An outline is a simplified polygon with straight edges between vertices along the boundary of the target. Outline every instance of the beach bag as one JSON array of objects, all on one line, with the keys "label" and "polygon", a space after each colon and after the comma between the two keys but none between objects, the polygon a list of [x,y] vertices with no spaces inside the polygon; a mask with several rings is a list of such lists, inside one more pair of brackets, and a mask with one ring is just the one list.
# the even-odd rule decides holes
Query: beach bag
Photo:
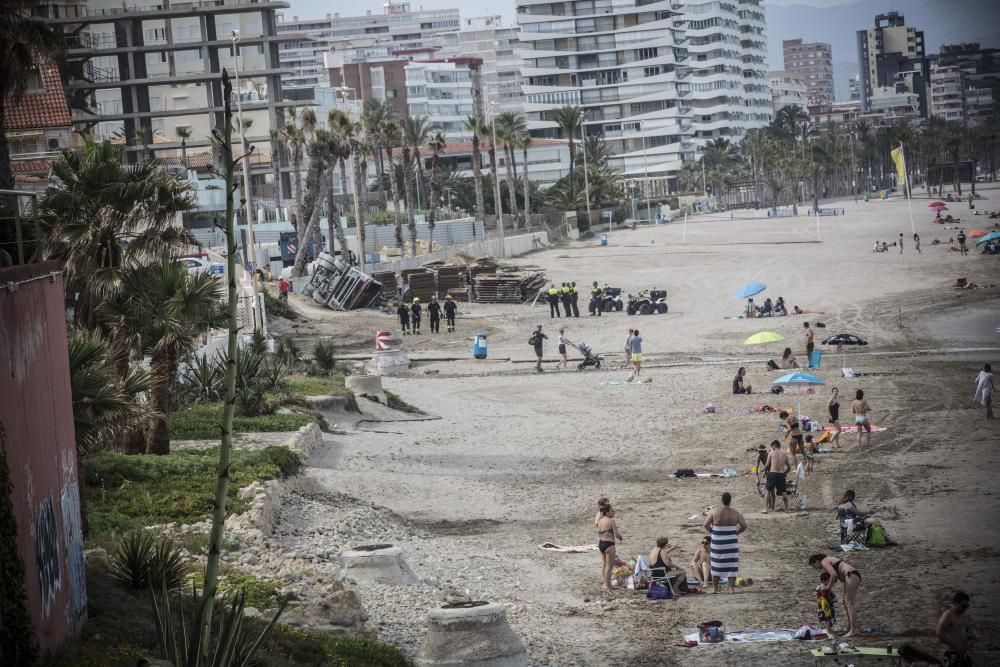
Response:
[{"label": "beach bag", "polygon": [[698,625],[699,641],[702,643],[722,643],[725,639],[725,627],[722,622],[717,620],[702,623]]},{"label": "beach bag", "polygon": [[672,594],[668,586],[656,583],[651,585],[647,591],[646,595],[648,599],[660,600],[672,598]]},{"label": "beach bag", "polygon": [[680,478],[690,477],[694,477],[697,475],[693,469],[677,469],[675,473],[675,477]]},{"label": "beach bag", "polygon": [[775,386],[771,389],[771,393],[776,394],[780,394],[784,392],[783,387],[779,386]]},{"label": "beach bag", "polygon": [[534,347],[536,344],[537,340],[537,336],[534,332],[529,338],[528,343],[528,345]]},{"label": "beach bag", "polygon": [[873,525],[868,528],[866,542],[866,546],[877,547],[885,547],[888,541],[885,530],[881,525]]},{"label": "beach bag", "polygon": [[769,360],[767,363],[767,368],[771,370],[779,370],[779,367],[777,363],[773,360]]}]

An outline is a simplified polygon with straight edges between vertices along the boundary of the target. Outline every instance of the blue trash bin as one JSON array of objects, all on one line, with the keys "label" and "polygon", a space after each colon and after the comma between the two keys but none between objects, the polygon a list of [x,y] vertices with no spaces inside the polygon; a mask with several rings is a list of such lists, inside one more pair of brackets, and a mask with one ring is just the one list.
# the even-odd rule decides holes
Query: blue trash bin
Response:
[{"label": "blue trash bin", "polygon": [[479,331],[475,333],[474,337],[473,354],[475,359],[487,359],[487,333]]},{"label": "blue trash bin", "polygon": [[809,369],[819,369],[821,365],[822,350],[814,349],[811,353],[809,359]]},{"label": "blue trash bin", "polygon": [[608,244],[608,236],[605,232],[600,235],[600,245],[605,246],[609,245]]}]

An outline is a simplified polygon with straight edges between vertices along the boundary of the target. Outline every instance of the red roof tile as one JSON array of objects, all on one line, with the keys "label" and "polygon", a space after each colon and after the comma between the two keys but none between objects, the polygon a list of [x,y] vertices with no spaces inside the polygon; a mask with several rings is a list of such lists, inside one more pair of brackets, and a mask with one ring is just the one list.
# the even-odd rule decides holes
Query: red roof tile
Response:
[{"label": "red roof tile", "polygon": [[57,67],[52,62],[44,62],[39,65],[42,77],[42,90],[28,90],[17,103],[7,103],[5,113],[5,125],[7,130],[18,130],[57,127],[67,127],[71,125],[70,111],[66,100],[60,75]]},{"label": "red roof tile", "polygon": [[47,160],[32,160],[16,161],[11,162],[11,170],[15,175],[20,174],[47,174],[53,161]]}]

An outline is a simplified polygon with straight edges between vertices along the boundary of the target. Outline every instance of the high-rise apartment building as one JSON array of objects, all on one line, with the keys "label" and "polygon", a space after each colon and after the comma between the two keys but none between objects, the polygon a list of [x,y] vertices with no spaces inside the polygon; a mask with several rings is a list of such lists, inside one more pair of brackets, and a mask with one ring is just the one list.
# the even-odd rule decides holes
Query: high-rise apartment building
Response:
[{"label": "high-rise apartment building", "polygon": [[289,20],[279,15],[278,32],[287,40],[282,43],[279,53],[281,64],[295,72],[285,80],[285,93],[290,99],[313,100],[313,89],[326,84],[327,74],[324,59],[325,52],[343,52],[355,62],[363,62],[369,56],[429,46],[432,38],[442,32],[457,30],[460,26],[459,9],[425,10],[411,11],[409,2],[393,2],[389,0],[381,14],[369,10],[365,15],[342,17],[338,12],[321,19],[300,19],[296,15]]},{"label": "high-rise apartment building", "polygon": [[874,26],[857,32],[857,40],[861,82],[861,96],[862,112],[872,110],[872,98],[877,88],[891,88],[917,94],[919,99],[921,116],[926,116],[927,110],[926,98],[927,68],[923,32],[905,24],[905,17],[895,12],[876,15]]},{"label": "high-rise apartment building", "polygon": [[[757,0],[697,2],[686,5],[644,0],[567,0],[562,2],[517,0],[517,16],[521,29],[525,107],[530,122],[551,121],[556,108],[578,104],[584,111],[584,134],[603,136],[612,155],[610,165],[651,192],[674,190],[676,175],[684,162],[696,160],[698,145],[716,137],[741,137],[748,128],[766,125],[770,117],[770,92],[767,79],[764,16]],[[559,129],[539,130],[538,135],[559,136]]]},{"label": "high-rise apartment building", "polygon": [[480,73],[482,60],[470,57],[455,57],[408,63],[405,67],[405,73],[409,116],[426,116],[434,131],[443,133],[447,139],[463,140],[472,138],[471,132],[467,131],[464,125],[469,116],[482,116],[482,91]]},{"label": "high-rise apartment building", "polygon": [[493,102],[499,111],[520,111],[523,107],[524,99],[522,90],[521,67],[522,61],[518,52],[520,29],[516,26],[504,26],[500,15],[462,19],[461,30],[440,34],[433,42],[440,47],[439,56],[444,57],[460,56],[477,58],[482,61],[480,74],[484,106],[488,107]]},{"label": "high-rise apartment building", "polygon": [[808,111],[807,85],[797,74],[785,71],[775,71],[769,73],[772,105],[772,115],[776,115],[783,107],[797,107],[804,112]]},{"label": "high-rise apartment building", "polygon": [[857,76],[850,77],[848,81],[848,86],[849,100],[854,101],[860,101],[861,97],[861,87],[860,76],[856,75]]},{"label": "high-rise apartment building", "polygon": [[827,106],[833,103],[835,96],[833,71],[832,52],[830,44],[819,42],[804,43],[801,39],[783,40],[784,71],[798,75],[807,85],[807,98],[809,106]]},{"label": "high-rise apartment building", "polygon": [[956,65],[943,65],[935,63],[930,66],[929,84],[930,94],[928,111],[929,115],[949,120],[961,121],[965,119],[966,112],[965,101],[965,87],[964,73],[961,68]]},{"label": "high-rise apartment building", "polygon": [[981,48],[978,43],[942,45],[939,53],[927,56],[930,64],[929,99],[929,112],[933,115],[943,115],[939,112],[948,106],[946,117],[957,119],[954,88],[960,77],[961,95],[963,102],[963,113],[960,119],[972,124],[986,123],[1000,119],[1000,48]]}]

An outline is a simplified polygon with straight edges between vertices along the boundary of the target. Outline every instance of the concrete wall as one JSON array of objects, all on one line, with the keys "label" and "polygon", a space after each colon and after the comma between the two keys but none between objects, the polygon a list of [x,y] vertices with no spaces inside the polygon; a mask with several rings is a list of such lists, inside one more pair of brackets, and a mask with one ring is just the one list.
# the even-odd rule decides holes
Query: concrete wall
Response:
[{"label": "concrete wall", "polygon": [[13,484],[11,499],[18,532],[17,547],[26,572],[25,585],[28,605],[40,649],[47,653],[78,633],[86,615],[86,593],[75,440],[66,334],[63,281],[58,263],[50,262],[0,269],[0,396],[0,427]]},{"label": "concrete wall", "polygon": [[[403,270],[415,268],[419,268],[428,262],[440,260],[447,261],[458,253],[466,254],[477,258],[488,257],[499,257],[501,253],[500,243],[499,239],[491,239],[457,246],[450,246],[437,252],[368,265],[367,272],[386,271],[392,270],[398,273]],[[536,241],[544,246],[548,244],[548,235],[546,231],[507,237],[504,243],[504,256],[510,257],[526,253],[537,248]]]}]

